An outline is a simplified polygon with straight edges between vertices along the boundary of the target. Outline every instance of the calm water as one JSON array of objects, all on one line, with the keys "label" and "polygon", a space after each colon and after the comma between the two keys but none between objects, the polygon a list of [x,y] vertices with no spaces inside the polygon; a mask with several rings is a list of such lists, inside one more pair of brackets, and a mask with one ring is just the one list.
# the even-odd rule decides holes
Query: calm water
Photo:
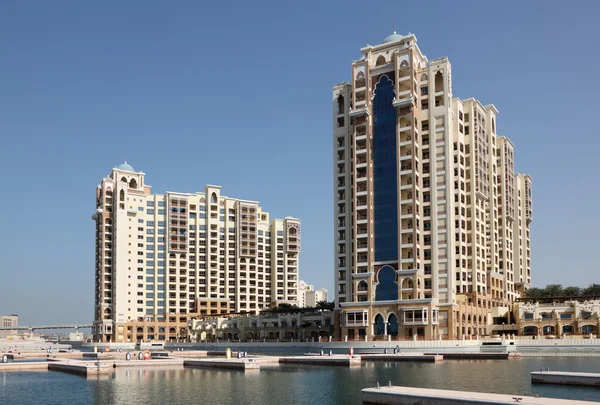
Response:
[{"label": "calm water", "polygon": [[59,372],[0,372],[0,404],[182,404],[186,403],[219,404],[360,404],[360,390],[365,387],[374,387],[378,381],[384,386],[389,380],[395,385],[490,392],[563,398],[600,401],[600,388],[571,387],[531,385],[529,372],[545,366],[555,370],[600,372],[600,358],[550,358],[527,358],[518,360],[450,361],[438,364],[402,363],[397,364],[377,363],[365,363],[362,367],[349,369],[343,368],[311,366],[287,366],[264,368],[258,372],[221,371],[198,369],[131,370],[117,369],[112,376],[99,379],[88,379]]}]

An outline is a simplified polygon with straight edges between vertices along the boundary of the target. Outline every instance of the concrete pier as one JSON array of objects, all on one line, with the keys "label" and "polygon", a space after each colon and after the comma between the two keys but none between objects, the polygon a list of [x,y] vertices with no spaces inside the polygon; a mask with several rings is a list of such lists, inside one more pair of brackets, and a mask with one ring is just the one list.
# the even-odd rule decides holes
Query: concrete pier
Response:
[{"label": "concrete pier", "polygon": [[229,369],[245,371],[252,370],[260,370],[260,364],[255,358],[233,358],[231,359],[187,359],[183,361],[184,367],[214,368]]},{"label": "concrete pier", "polygon": [[600,373],[563,372],[561,371],[536,371],[531,373],[531,383],[549,384],[568,385],[589,386],[600,387]]},{"label": "concrete pier", "polygon": [[362,390],[362,400],[365,405],[460,405],[468,404],[471,405],[512,405],[519,403],[530,405],[598,405],[597,402],[546,398],[526,397],[528,396],[470,392],[430,389],[395,386],[386,386],[378,388],[368,388]]},{"label": "concrete pier", "polygon": [[[490,353],[480,352],[468,353],[443,353],[444,360],[501,360],[516,359],[521,358],[521,355],[516,353]],[[435,353],[425,353],[427,355],[431,355]]]},{"label": "concrete pier", "polygon": [[4,363],[0,363],[0,372],[5,371],[29,371],[40,370],[47,371],[49,362],[44,361],[38,362],[20,362]]},{"label": "concrete pier", "polygon": [[355,356],[343,355],[335,355],[329,356],[325,355],[323,356],[303,356],[281,357],[280,356],[279,363],[284,364],[300,364],[313,365],[336,366],[343,366],[348,367],[361,365],[361,356],[353,355]]},{"label": "concrete pier", "polygon": [[397,362],[427,362],[436,363],[444,361],[445,356],[441,355],[431,354],[421,354],[417,353],[413,354],[400,353],[396,354],[360,354],[362,361],[374,361]]},{"label": "concrete pier", "polygon": [[93,377],[107,375],[110,373],[110,367],[106,364],[102,364],[94,362],[93,364],[89,364],[89,362],[75,361],[58,361],[54,362],[49,362],[47,368],[51,371],[59,371],[81,375],[87,377]]}]

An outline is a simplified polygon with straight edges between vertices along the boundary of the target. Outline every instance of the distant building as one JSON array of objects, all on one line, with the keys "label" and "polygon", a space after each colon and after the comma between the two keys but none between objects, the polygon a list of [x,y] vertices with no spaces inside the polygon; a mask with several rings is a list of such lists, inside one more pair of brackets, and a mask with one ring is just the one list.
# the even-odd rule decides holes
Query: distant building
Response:
[{"label": "distant building", "polygon": [[326,289],[322,288],[321,289],[308,291],[306,293],[306,306],[309,307],[316,307],[317,303],[321,301],[328,301],[328,292]]},{"label": "distant building", "polygon": [[[114,168],[96,187],[96,207],[92,218],[95,222],[95,318],[93,330],[94,340],[120,342],[156,340],[187,340],[190,317],[243,312],[257,312],[264,308],[283,303],[298,304],[297,284],[299,277],[300,221],[294,218],[272,219],[256,202],[223,196],[220,186],[207,185],[202,192],[153,194],[144,174],[126,163]],[[180,177],[185,173],[178,167]]]},{"label": "distant building", "polygon": [[305,308],[310,305],[307,304],[307,299],[308,293],[314,291],[314,286],[312,285],[308,285],[305,281],[301,280],[300,280],[298,284],[298,306],[302,308]]},{"label": "distant building", "polygon": [[[0,316],[0,324],[3,328],[10,327],[18,327],[18,314],[12,314],[7,316]],[[0,331],[0,339],[5,339],[10,336],[17,336],[17,329],[14,330],[4,330]]]},{"label": "distant building", "polygon": [[305,310],[303,311],[292,311],[284,313],[269,312],[254,316],[249,315],[211,316],[200,319],[192,319],[190,323],[191,341],[213,341],[217,339],[226,340],[239,340],[246,341],[262,339],[273,340],[309,340],[330,337],[333,333],[333,311],[317,311]]}]

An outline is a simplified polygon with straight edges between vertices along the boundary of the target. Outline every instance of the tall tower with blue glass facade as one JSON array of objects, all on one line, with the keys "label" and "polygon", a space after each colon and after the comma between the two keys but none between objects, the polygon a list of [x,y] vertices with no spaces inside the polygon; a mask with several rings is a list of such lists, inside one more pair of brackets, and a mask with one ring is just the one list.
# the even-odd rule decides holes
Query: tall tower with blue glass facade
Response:
[{"label": "tall tower with blue glass facade", "polygon": [[[531,179],[514,173],[513,146],[509,140],[496,134],[496,108],[473,99],[462,100],[452,96],[451,65],[446,57],[429,61],[421,52],[415,36],[392,33],[380,45],[362,47],[360,58],[352,63],[352,80],[333,87],[335,275],[338,332],[351,339],[386,335],[407,338],[455,338],[464,335],[481,335],[489,332],[492,308],[503,308],[530,284],[529,224],[531,220]],[[530,189],[521,193],[522,183]]]}]

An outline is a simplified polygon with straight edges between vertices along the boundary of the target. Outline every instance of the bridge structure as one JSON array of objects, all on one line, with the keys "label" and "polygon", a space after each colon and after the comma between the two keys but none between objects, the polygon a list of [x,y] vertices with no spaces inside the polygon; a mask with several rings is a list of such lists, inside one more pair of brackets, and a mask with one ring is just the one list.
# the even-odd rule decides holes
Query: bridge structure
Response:
[{"label": "bridge structure", "polygon": [[22,325],[16,326],[0,327],[0,331],[26,330],[31,332],[35,330],[48,329],[75,329],[77,333],[79,329],[93,328],[91,324],[56,324],[52,325]]}]

